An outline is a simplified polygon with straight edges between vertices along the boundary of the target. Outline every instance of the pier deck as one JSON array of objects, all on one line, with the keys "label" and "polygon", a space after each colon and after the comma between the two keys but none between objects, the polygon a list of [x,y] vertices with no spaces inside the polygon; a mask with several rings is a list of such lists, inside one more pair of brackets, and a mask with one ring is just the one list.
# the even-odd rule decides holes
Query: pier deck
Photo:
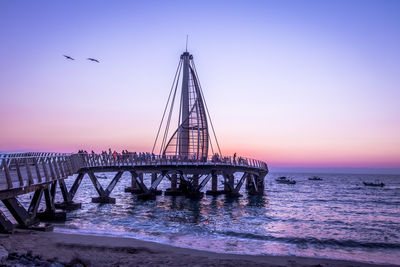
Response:
[{"label": "pier deck", "polygon": [[[239,157],[234,159],[230,158],[217,159],[213,158],[204,158],[200,161],[196,160],[181,159],[176,157],[148,155],[140,158],[135,154],[126,154],[115,156],[108,154],[88,154],[84,153],[72,154],[48,153],[17,153],[13,154],[0,154],[0,199],[18,223],[18,227],[29,228],[36,224],[41,220],[57,220],[65,218],[65,213],[57,212],[55,208],[69,210],[80,208],[80,203],[74,203],[73,199],[83,178],[87,173],[99,196],[92,198],[92,202],[101,203],[115,203],[115,198],[109,197],[125,171],[131,174],[131,186],[124,191],[138,194],[138,198],[145,199],[154,199],[162,192],[156,189],[163,179],[167,179],[171,185],[163,194],[168,195],[182,195],[194,199],[202,199],[206,185],[211,181],[211,189],[205,193],[212,195],[226,194],[232,197],[240,197],[239,191],[244,183],[249,194],[264,194],[264,178],[268,172],[267,164],[261,161]],[[107,188],[102,187],[95,174],[100,172],[112,172],[116,173]],[[0,209],[0,232],[10,232],[14,227]],[[31,203],[28,208],[24,208],[16,197],[30,192],[34,192]],[[63,199],[61,203],[54,203],[57,185],[60,187]],[[43,195],[46,203],[46,210],[42,213],[38,213],[38,208]],[[64,180],[76,176],[73,186],[68,190]],[[235,182],[234,173],[241,173],[241,178]],[[145,186],[145,179],[151,179],[150,186]],[[224,188],[219,190],[218,185],[220,179]]]}]

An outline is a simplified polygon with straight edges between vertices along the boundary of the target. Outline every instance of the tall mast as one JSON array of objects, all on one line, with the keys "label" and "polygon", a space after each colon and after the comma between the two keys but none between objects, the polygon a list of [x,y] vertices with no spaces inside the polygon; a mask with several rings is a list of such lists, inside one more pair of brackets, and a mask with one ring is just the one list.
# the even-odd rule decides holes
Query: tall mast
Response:
[{"label": "tall mast", "polygon": [[[164,120],[166,118],[165,128],[160,148],[160,154],[174,156],[181,159],[188,159],[198,161],[206,161],[208,156],[210,144],[212,154],[218,152],[221,154],[219,147],[202,91],[200,83],[193,60],[193,56],[189,52],[185,51],[181,56],[165,109],[157,134],[153,148],[153,152],[157,142]],[[169,132],[174,108],[175,98],[180,88],[181,90],[179,105],[178,126],[172,134]],[[218,151],[214,151],[208,125],[208,120],[210,121],[212,130]],[[167,109],[169,111],[167,116]]]},{"label": "tall mast", "polygon": [[183,67],[182,72],[183,76],[182,83],[182,100],[181,121],[182,123],[179,136],[179,155],[185,156],[189,156],[189,148],[190,142],[189,137],[189,112],[190,114],[189,106],[190,102],[189,95],[189,77],[190,59],[191,55],[187,52],[185,52],[180,56],[183,61]]}]

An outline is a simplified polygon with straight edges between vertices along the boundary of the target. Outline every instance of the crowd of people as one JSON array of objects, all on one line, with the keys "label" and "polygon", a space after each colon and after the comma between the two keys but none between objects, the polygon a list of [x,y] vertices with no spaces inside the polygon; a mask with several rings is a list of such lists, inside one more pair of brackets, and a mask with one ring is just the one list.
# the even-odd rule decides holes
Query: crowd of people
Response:
[{"label": "crowd of people", "polygon": [[[109,159],[120,160],[124,160],[132,157],[133,160],[138,161],[153,161],[157,159],[168,159],[174,161],[205,162],[207,161],[207,157],[198,158],[196,154],[193,155],[193,157],[183,157],[178,155],[166,156],[164,153],[161,157],[157,156],[153,153],[145,152],[131,152],[127,150],[124,150],[120,153],[115,150],[113,152],[110,147],[108,151],[102,151],[100,155],[105,160]],[[224,163],[243,164],[247,164],[246,160],[241,157],[238,158],[235,152],[232,158],[228,157],[222,157],[216,152],[211,158],[211,162],[216,163]],[[79,150],[78,153],[84,155],[89,156],[89,153],[85,150]],[[92,155],[96,155],[96,153],[92,150],[90,154]]]},{"label": "crowd of people", "polygon": [[[102,151],[100,155],[104,157],[105,158],[107,157],[115,159],[124,159],[128,158],[132,156],[134,160],[155,160],[157,156],[153,153],[145,152],[138,152],[140,153],[134,152],[129,152],[128,150],[124,150],[120,153],[115,150],[113,152],[110,147],[107,153],[107,151]],[[81,154],[85,155],[89,155],[89,153],[85,150],[79,150],[78,153]],[[92,155],[96,155],[96,154],[92,149],[91,153]]]}]

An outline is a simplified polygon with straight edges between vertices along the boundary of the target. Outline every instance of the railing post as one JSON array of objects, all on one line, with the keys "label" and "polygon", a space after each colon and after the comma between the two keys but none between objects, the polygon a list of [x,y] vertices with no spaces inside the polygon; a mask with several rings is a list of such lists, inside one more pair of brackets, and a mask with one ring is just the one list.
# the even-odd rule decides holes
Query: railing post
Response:
[{"label": "railing post", "polygon": [[47,182],[50,181],[50,177],[48,172],[47,169],[46,163],[43,161],[42,162],[42,167],[44,172],[45,178],[45,179]]},{"label": "railing post", "polygon": [[16,168],[17,174],[19,181],[21,187],[25,186],[24,185],[23,179],[21,174],[20,169],[18,162],[18,159],[15,159]]},{"label": "railing post", "polygon": [[8,189],[11,189],[13,186],[11,178],[7,164],[5,158],[4,160],[3,158],[2,163],[4,170],[6,178]]},{"label": "railing post", "polygon": [[28,184],[30,185],[34,184],[34,182],[32,176],[31,170],[28,162],[28,158],[25,158],[25,167],[27,172],[28,180]]},{"label": "railing post", "polygon": [[57,162],[57,158],[56,157],[52,157],[51,159],[51,163],[49,164],[52,164],[55,171],[56,177],[57,178],[59,178],[57,179],[61,178],[60,172],[58,168]]},{"label": "railing post", "polygon": [[42,181],[42,179],[40,171],[38,166],[38,162],[36,161],[38,161],[35,157],[34,160],[34,164],[36,172],[37,179],[40,184]]},{"label": "railing post", "polygon": [[48,161],[49,168],[50,170],[51,180],[55,180],[56,178],[54,170],[51,162],[51,158],[48,158],[47,162]]},{"label": "railing post", "polygon": [[57,161],[56,163],[58,166],[58,168],[62,177],[63,178],[65,178],[66,177],[65,172],[63,168],[61,158],[59,157],[57,157]]}]

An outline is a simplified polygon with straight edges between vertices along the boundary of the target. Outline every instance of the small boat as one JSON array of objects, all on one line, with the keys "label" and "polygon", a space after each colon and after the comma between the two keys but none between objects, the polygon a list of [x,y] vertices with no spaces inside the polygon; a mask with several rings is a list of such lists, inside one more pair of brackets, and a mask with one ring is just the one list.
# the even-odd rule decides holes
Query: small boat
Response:
[{"label": "small boat", "polygon": [[283,176],[282,177],[278,177],[278,178],[274,180],[278,183],[289,184],[296,184],[296,181],[295,181],[291,179],[286,178],[288,177]]},{"label": "small boat", "polygon": [[366,186],[381,187],[385,186],[385,184],[381,182],[382,183],[376,182],[378,183],[368,182],[364,182],[362,183]]},{"label": "small boat", "polygon": [[312,176],[314,177],[309,177],[308,180],[316,181],[320,181],[323,180],[323,179],[317,176]]}]

